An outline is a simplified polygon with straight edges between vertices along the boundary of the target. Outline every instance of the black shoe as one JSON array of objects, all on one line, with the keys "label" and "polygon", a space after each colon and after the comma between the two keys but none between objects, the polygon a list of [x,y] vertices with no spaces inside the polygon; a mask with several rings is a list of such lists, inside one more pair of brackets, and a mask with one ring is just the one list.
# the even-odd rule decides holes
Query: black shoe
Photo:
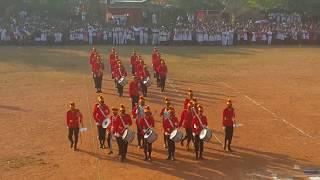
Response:
[{"label": "black shoe", "polygon": [[71,148],[73,148],[73,144],[75,143],[71,142],[70,147]]},{"label": "black shoe", "polygon": [[171,156],[168,156],[166,160],[170,160],[171,158]]},{"label": "black shoe", "polygon": [[77,151],[78,150],[76,146],[74,146],[74,151]]},{"label": "black shoe", "polygon": [[232,152],[232,150],[229,146],[228,148],[229,152]]},{"label": "black shoe", "polygon": [[147,161],[148,159],[147,155],[144,159],[144,161]]},{"label": "black shoe", "polygon": [[113,151],[109,151],[108,155],[114,154],[113,153]]}]

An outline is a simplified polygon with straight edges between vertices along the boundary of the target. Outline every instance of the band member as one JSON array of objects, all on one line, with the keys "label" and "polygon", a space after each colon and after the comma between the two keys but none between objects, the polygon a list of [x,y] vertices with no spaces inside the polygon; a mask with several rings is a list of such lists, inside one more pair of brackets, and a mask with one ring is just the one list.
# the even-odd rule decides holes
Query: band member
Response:
[{"label": "band member", "polygon": [[[162,117],[162,124],[164,128],[164,125],[165,119],[169,118],[170,114],[170,108],[171,104],[169,98],[165,97],[165,104],[166,104],[164,108],[163,107],[160,113],[160,117]],[[164,143],[164,147],[167,148],[167,140],[165,132],[163,133]]]},{"label": "band member", "polygon": [[165,134],[168,144],[168,156],[167,160],[175,160],[175,155],[174,157],[175,149],[175,142],[169,138],[173,130],[176,130],[174,129],[178,128],[178,120],[175,115],[175,111],[173,107],[170,107],[169,113],[170,113],[169,117],[164,120],[164,130]]},{"label": "band member", "polygon": [[140,83],[142,91],[143,96],[146,97],[147,95],[147,88],[148,88],[144,81],[148,78],[150,78],[150,74],[148,70],[146,65],[144,65],[142,70],[138,72],[138,76],[140,79]]},{"label": "band member", "polygon": [[110,71],[111,72],[113,72],[113,65],[116,61],[116,52],[115,48],[112,48],[112,51],[110,55],[109,56]]},{"label": "band member", "polygon": [[95,48],[93,47],[90,52],[89,61],[90,64],[92,65],[95,59],[95,57],[97,53]]},{"label": "band member", "polygon": [[126,114],[125,108],[124,105],[121,105],[120,110],[120,114],[116,120],[114,121],[113,128],[114,131],[116,136],[119,149],[119,152],[121,156],[120,160],[121,160],[122,163],[126,158],[127,151],[128,147],[128,142],[122,139],[122,136],[126,128],[128,128],[132,125],[132,121],[130,115]]},{"label": "band member", "polygon": [[118,68],[115,70],[114,74],[115,80],[117,84],[117,88],[119,96],[120,97],[124,96],[123,95],[123,86],[119,84],[119,80],[122,78],[128,77],[127,76],[127,72],[122,64],[120,63]]},{"label": "band member", "polygon": [[132,109],[138,104],[139,98],[139,84],[138,77],[134,76],[133,75],[134,80],[130,82],[129,87],[129,95],[131,99],[132,105]]},{"label": "band member", "polygon": [[91,67],[92,75],[93,73],[93,69],[95,61],[96,63],[97,54],[96,49],[93,47],[90,53],[89,60],[89,64],[90,62]]},{"label": "band member", "polygon": [[203,115],[203,107],[199,105],[197,109],[198,109],[198,114],[197,114],[193,117],[192,124],[192,130],[195,140],[194,146],[195,144],[196,159],[203,159],[204,141],[203,139],[200,139],[200,133],[204,127],[205,128],[207,125],[207,120],[206,116]]},{"label": "band member", "polygon": [[192,134],[192,121],[194,112],[193,114],[192,109],[192,102],[189,102],[186,109],[183,110],[181,114],[181,119],[179,125],[181,127],[183,126],[185,128],[185,132],[186,132],[185,136],[182,140],[181,142],[181,146],[185,145],[184,144],[184,141],[187,140],[187,144],[186,146],[187,150],[189,150],[189,146],[191,139],[194,144],[194,138]]},{"label": "band member", "polygon": [[161,91],[162,92],[164,91],[166,78],[168,70],[167,71],[167,67],[164,60],[162,58],[161,61],[159,62],[161,62],[159,67],[158,68],[159,79]]},{"label": "band member", "polygon": [[97,60],[94,64],[93,69],[93,73],[95,85],[95,88],[98,90],[95,92],[100,93],[101,93],[102,83],[103,73],[104,69],[104,65],[101,61],[101,57],[99,56],[98,55]]},{"label": "band member", "polygon": [[138,104],[133,108],[132,112],[133,118],[137,119],[136,120],[137,133],[138,147],[138,148],[142,148],[141,143],[141,142],[143,139],[143,135],[141,133],[142,129],[141,122],[142,120],[145,116],[144,110],[145,108],[145,99],[141,96],[139,99],[139,104]]},{"label": "band member", "polygon": [[190,88],[188,91],[188,99],[187,97],[184,101],[184,109],[187,109],[188,107],[188,103],[192,100],[193,100],[194,95],[193,97],[193,92]]},{"label": "band member", "polygon": [[136,65],[135,68],[135,75],[139,77],[139,73],[140,75],[143,70],[143,66],[145,65],[144,60],[140,57],[142,56],[139,56],[139,60]]},{"label": "band member", "polygon": [[138,57],[135,51],[133,51],[133,55],[131,56],[130,61],[131,71],[132,75],[135,75],[135,67],[138,61]]},{"label": "band member", "polygon": [[102,127],[102,124],[105,119],[107,119],[107,117],[110,113],[110,111],[108,107],[104,102],[104,98],[100,95],[99,97],[98,95],[98,104],[97,102],[94,106],[93,113],[93,117],[96,123],[98,131],[99,140],[100,144],[100,148],[104,149],[105,147],[105,143],[106,129]]},{"label": "band member", "polygon": [[[145,133],[150,129],[153,129],[155,124],[154,118],[153,117],[149,106],[146,106],[144,110],[145,116],[145,117],[140,119],[140,124],[142,128],[141,129],[140,133],[144,138]],[[152,143],[147,142],[146,139],[143,138],[143,143],[144,148],[145,160],[152,160],[151,156],[152,150]]]},{"label": "band member", "polygon": [[158,51],[158,58],[153,64],[154,71],[155,73],[155,77],[157,80],[157,87],[160,87],[160,80],[158,71],[158,67],[159,67],[161,63],[160,64],[162,57],[161,59],[161,55]]},{"label": "band member", "polygon": [[227,102],[227,106],[223,111],[223,118],[222,123],[225,130],[225,137],[224,146],[224,150],[226,150],[227,144],[227,140],[228,142],[228,149],[231,153],[231,145],[233,134],[233,130],[235,122],[235,111],[232,105],[232,102],[229,98]]},{"label": "band member", "polygon": [[70,110],[67,111],[67,116],[66,120],[67,124],[67,127],[69,131],[68,136],[68,138],[71,144],[70,146],[72,149],[73,147],[76,152],[77,148],[78,138],[79,132],[79,128],[80,124],[81,124],[83,128],[83,120],[82,122],[83,117],[80,111],[80,110],[75,108],[75,103],[73,102],[69,102]]},{"label": "band member", "polygon": [[159,53],[156,47],[153,48],[152,57],[152,63],[154,75],[155,79],[156,77],[156,69],[160,63],[160,60],[158,55]]},{"label": "band member", "polygon": [[[119,109],[115,107],[112,107],[112,114],[110,118],[110,122],[111,121],[108,127],[107,128],[107,134],[108,132],[107,140],[109,151],[108,155],[113,154],[112,142],[112,138],[114,134],[115,133],[113,128],[114,124],[114,123],[118,117],[119,116],[118,113]],[[117,155],[120,155],[120,151],[119,154]]]}]

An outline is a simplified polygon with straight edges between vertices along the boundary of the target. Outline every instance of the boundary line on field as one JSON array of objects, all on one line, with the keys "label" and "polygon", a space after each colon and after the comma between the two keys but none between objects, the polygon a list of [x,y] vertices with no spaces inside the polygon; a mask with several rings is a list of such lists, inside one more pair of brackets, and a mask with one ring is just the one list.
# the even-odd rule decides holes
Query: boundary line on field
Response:
[{"label": "boundary line on field", "polygon": [[252,103],[256,105],[273,116],[275,119],[279,120],[288,125],[297,131],[301,134],[309,138],[311,138],[313,137],[309,134],[305,132],[301,129],[297,127],[291,123],[289,122],[285,119],[279,116],[268,108],[264,106],[260,103],[255,100],[247,95],[242,93],[238,90],[232,87],[228,84],[224,82],[221,82],[224,86],[241,95],[251,102]]},{"label": "boundary line on field", "polygon": [[[93,130],[92,120],[93,121],[90,111],[89,102],[88,84],[86,81],[87,80],[86,75],[84,75],[83,78],[86,85],[85,89],[86,93],[85,91],[86,96],[87,112],[89,116],[89,121],[90,129]],[[98,157],[96,157],[97,169],[97,179],[99,180],[101,179],[100,170],[100,161]],[[94,136],[92,136],[93,150],[94,153],[97,154],[96,145],[96,141]]]}]

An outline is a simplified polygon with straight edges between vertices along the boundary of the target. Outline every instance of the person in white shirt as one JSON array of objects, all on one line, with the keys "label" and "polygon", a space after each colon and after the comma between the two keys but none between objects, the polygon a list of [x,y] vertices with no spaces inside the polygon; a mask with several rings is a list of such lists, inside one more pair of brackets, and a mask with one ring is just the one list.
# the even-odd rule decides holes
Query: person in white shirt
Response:
[{"label": "person in white shirt", "polygon": [[92,26],[89,26],[88,29],[88,33],[89,45],[93,45],[93,36],[94,30]]},{"label": "person in white shirt", "polygon": [[145,27],[143,31],[143,35],[144,45],[147,45],[148,43],[148,33],[149,35],[148,31],[149,33],[149,28],[147,27]]},{"label": "person in white shirt", "polygon": [[152,45],[158,45],[159,43],[159,29],[155,27],[151,29],[152,33]]},{"label": "person in white shirt", "polygon": [[1,39],[0,37],[1,41],[7,41],[6,35],[7,31],[5,28],[3,28],[0,35],[1,35]]},{"label": "person in white shirt", "polygon": [[127,40],[128,34],[127,28],[122,28],[123,34],[122,40],[122,44],[127,44]]},{"label": "person in white shirt", "polygon": [[116,43],[117,34],[116,31],[116,27],[113,27],[112,30],[112,42],[114,46]]},{"label": "person in white shirt", "polygon": [[251,40],[252,44],[256,44],[257,38],[256,32],[252,32],[252,36]]},{"label": "person in white shirt", "polygon": [[231,27],[229,30],[229,32],[228,45],[231,46],[233,45],[234,37],[234,31]]},{"label": "person in white shirt", "polygon": [[272,41],[272,34],[273,34],[270,28],[267,33],[267,37],[268,45],[271,45]]},{"label": "person in white shirt", "polygon": [[139,37],[140,41],[140,45],[143,45],[144,41],[144,29],[142,26],[140,29],[140,36]]}]

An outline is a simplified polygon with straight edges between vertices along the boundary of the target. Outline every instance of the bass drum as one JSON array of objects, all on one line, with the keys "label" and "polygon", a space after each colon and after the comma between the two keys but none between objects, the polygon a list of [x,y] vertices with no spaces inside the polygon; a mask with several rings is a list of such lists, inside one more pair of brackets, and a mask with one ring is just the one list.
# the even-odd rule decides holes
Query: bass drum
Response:
[{"label": "bass drum", "polygon": [[177,143],[181,141],[183,137],[183,132],[178,129],[175,129],[175,131],[174,129],[170,135],[170,139]]},{"label": "bass drum", "polygon": [[157,133],[153,130],[151,129],[147,130],[147,131],[144,136],[144,140],[145,138],[148,143],[152,143],[156,141],[158,137]]},{"label": "bass drum", "polygon": [[106,118],[102,123],[102,127],[104,128],[108,128],[109,124],[110,126],[111,120],[108,118]]},{"label": "bass drum", "polygon": [[135,132],[127,128],[127,129],[124,130],[122,137],[122,139],[128,142],[129,143],[130,143],[134,140],[135,134]]},{"label": "bass drum", "polygon": [[119,85],[124,87],[128,82],[126,78],[125,77],[121,77],[118,81],[118,83]]},{"label": "bass drum", "polygon": [[212,136],[212,130],[208,128],[203,128],[201,132],[200,131],[200,136],[199,136],[201,140],[207,141],[207,142],[211,140]]},{"label": "bass drum", "polygon": [[149,77],[148,77],[143,80],[143,84],[148,87],[150,87],[152,83]]}]

